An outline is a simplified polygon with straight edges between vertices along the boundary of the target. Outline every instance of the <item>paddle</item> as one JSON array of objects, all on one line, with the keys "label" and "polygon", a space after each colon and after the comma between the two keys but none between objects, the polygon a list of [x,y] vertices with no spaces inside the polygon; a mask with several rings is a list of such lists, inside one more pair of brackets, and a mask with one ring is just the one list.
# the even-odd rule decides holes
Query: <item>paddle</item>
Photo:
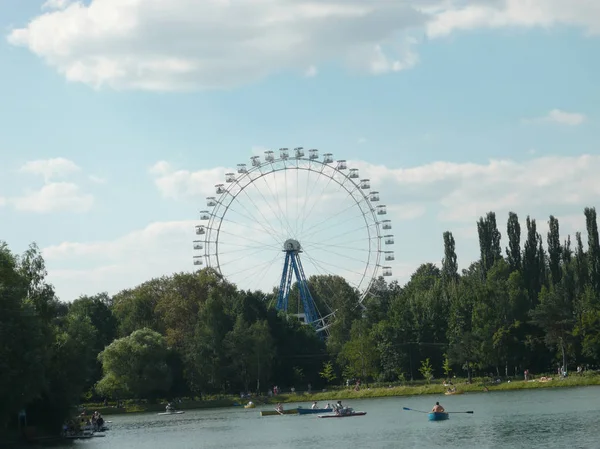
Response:
[{"label": "paddle", "polygon": [[445,412],[448,413],[461,413],[472,414],[475,412],[471,411],[460,411],[458,412]]},{"label": "paddle", "polygon": [[280,415],[284,415],[280,410],[276,409],[273,410],[277,411]]}]

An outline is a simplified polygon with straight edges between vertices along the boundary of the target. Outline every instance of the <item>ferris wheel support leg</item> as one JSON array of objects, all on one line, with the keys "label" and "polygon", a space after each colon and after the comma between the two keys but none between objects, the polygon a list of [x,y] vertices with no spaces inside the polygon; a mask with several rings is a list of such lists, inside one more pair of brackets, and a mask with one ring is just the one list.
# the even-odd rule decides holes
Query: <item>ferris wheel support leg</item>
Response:
[{"label": "ferris wheel support leg", "polygon": [[314,299],[312,298],[299,256],[296,254],[292,256],[291,264],[296,276],[299,286],[299,292],[302,300],[304,312],[306,317],[306,322],[318,327],[318,317],[314,303]]},{"label": "ferris wheel support leg", "polygon": [[291,260],[292,258],[290,253],[286,253],[280,286],[277,304],[276,306],[277,310],[287,311],[288,305],[288,300],[291,284],[292,277]]}]

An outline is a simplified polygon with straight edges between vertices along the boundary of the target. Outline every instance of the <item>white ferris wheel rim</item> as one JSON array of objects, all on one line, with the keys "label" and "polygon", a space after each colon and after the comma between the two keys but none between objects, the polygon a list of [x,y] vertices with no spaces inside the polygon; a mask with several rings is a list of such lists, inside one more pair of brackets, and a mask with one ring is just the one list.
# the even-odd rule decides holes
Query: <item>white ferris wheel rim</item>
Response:
[{"label": "white ferris wheel rim", "polygon": [[[229,211],[230,207],[236,200],[241,203],[238,197],[247,188],[266,176],[289,170],[311,172],[335,182],[353,201],[353,206],[361,211],[364,231],[367,235],[369,246],[360,281],[357,286],[350,284],[352,288],[356,289],[359,296],[359,305],[366,298],[378,277],[380,269],[391,271],[390,267],[381,266],[382,254],[391,252],[382,250],[383,233],[381,225],[383,221],[378,218],[378,207],[382,207],[385,215],[385,205],[375,206],[374,202],[379,201],[378,193],[370,189],[370,180],[365,179],[355,182],[358,176],[350,177],[351,169],[347,174],[346,160],[321,160],[315,157],[294,156],[286,157],[272,157],[273,151],[267,151],[271,156],[262,161],[257,156],[251,157],[251,166],[246,169],[246,164],[238,164],[238,173],[227,173],[225,183],[215,185],[217,197],[210,197],[206,200],[214,199],[216,204],[212,205],[213,211],[209,213],[208,222],[204,227],[204,259],[206,266],[214,269],[222,276],[226,278],[228,274],[222,270],[219,258],[219,245],[221,234],[221,227]],[[368,189],[361,186],[362,181],[367,181]],[[371,200],[371,194],[376,194],[376,201]],[[326,169],[332,170],[332,174],[326,173]],[[345,278],[342,274],[329,272]],[[259,190],[258,185],[253,186]],[[239,187],[236,192],[235,187]]]}]

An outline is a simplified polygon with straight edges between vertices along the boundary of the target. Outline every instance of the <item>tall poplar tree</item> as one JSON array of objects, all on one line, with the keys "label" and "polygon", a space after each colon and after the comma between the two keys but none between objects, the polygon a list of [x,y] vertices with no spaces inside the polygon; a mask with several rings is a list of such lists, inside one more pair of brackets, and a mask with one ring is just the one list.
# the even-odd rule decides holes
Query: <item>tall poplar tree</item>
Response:
[{"label": "tall poplar tree", "polygon": [[512,272],[513,271],[520,270],[522,265],[521,248],[520,244],[521,238],[521,228],[517,214],[513,212],[509,212],[509,215],[507,225],[507,235],[510,243],[506,249],[507,260]]},{"label": "tall poplar tree", "polygon": [[498,230],[496,220],[495,212],[488,212],[485,218],[481,217],[477,224],[478,230],[482,268],[484,277],[494,264],[498,260],[502,257],[501,247],[500,246],[501,234]]},{"label": "tall poplar tree", "polygon": [[549,269],[552,283],[557,285],[560,281],[562,276],[561,263],[561,257],[563,250],[560,243],[559,226],[558,219],[551,215],[550,214],[548,225],[549,223],[549,230],[547,236],[547,242],[549,265]]},{"label": "tall poplar tree", "polygon": [[446,284],[450,282],[458,280],[458,268],[457,257],[455,249],[455,240],[451,232],[447,231],[443,233],[444,245],[444,257],[442,261],[442,276],[445,283]]},{"label": "tall poplar tree", "polygon": [[590,281],[592,287],[596,292],[600,292],[600,247],[597,220],[597,216],[595,208],[585,208],[584,212],[586,219],[586,225],[588,236],[588,257]]}]

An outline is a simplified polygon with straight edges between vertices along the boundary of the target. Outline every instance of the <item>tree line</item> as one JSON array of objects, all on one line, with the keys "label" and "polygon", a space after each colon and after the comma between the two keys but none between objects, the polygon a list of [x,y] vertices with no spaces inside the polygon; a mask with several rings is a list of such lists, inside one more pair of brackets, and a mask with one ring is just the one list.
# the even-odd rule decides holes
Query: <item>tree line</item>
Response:
[{"label": "tree line", "polygon": [[[359,294],[339,276],[312,276],[308,285],[321,311],[325,304],[337,311],[327,339],[322,338],[311,328],[273,309],[277,292],[242,291],[211,269],[160,277],[111,296],[105,293],[81,297],[69,303],[59,301],[46,278],[44,260],[34,244],[20,257],[12,253],[6,244],[0,243],[0,403],[0,423],[15,424],[19,410],[26,410],[29,421],[57,430],[74,404],[89,400],[140,398],[152,399],[254,391],[263,393],[273,385],[300,390],[343,383],[347,378],[373,382],[394,382],[454,374],[470,378],[475,374],[492,373],[496,376],[521,376],[524,369],[539,373],[581,365],[596,365],[600,359],[600,249],[595,208],[584,209],[588,239],[585,245],[580,233],[562,239],[557,218],[550,215],[547,236],[539,234],[535,220],[527,216],[523,233],[517,214],[510,212],[506,226],[507,245],[503,248],[495,213],[489,212],[477,222],[481,258],[459,272],[455,239],[450,231],[443,234],[444,256],[439,267],[432,263],[420,265],[404,286],[378,279],[362,306],[357,306]],[[290,295],[290,309],[301,308],[296,287]]]}]

